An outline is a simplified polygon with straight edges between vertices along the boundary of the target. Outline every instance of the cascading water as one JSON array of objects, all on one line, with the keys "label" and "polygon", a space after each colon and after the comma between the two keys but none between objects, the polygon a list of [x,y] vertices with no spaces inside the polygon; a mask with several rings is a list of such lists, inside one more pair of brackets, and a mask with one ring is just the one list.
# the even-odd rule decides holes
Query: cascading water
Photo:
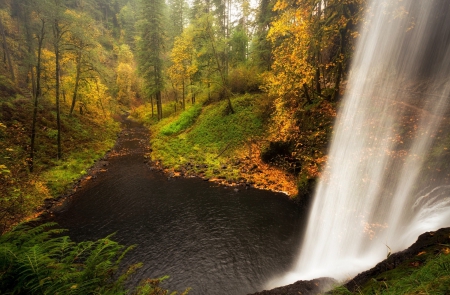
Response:
[{"label": "cascading water", "polygon": [[421,233],[450,226],[450,73],[450,3],[446,0],[429,0],[425,1],[409,0],[388,1],[372,0],[365,16],[368,20],[356,50],[345,98],[337,120],[329,154],[329,160],[316,191],[300,255],[292,272],[270,283],[270,287],[291,283],[298,280],[329,276],[339,279],[349,278],[386,258],[388,251],[395,252],[406,248],[414,242]]}]

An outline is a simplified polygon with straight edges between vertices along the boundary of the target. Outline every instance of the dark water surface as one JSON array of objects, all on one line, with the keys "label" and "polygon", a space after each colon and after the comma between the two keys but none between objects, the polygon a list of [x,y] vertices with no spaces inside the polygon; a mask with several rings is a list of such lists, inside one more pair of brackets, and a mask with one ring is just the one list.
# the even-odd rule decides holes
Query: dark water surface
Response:
[{"label": "dark water surface", "polygon": [[76,241],[97,239],[116,232],[114,239],[126,245],[139,245],[125,257],[125,264],[144,262],[144,267],[138,271],[134,284],[145,278],[151,278],[170,275],[163,287],[181,291],[188,287],[192,288],[189,294],[215,294],[240,295],[262,290],[266,282],[274,276],[288,270],[298,251],[301,217],[297,208],[283,195],[254,189],[241,189],[237,191],[197,179],[173,178],[169,179],[164,174],[150,169],[144,162],[144,153],[148,151],[146,130],[135,123],[127,122],[125,131],[108,159],[107,171],[99,173],[97,178],[89,181],[69,199],[66,205],[54,218],[62,227],[69,229],[69,235]]}]

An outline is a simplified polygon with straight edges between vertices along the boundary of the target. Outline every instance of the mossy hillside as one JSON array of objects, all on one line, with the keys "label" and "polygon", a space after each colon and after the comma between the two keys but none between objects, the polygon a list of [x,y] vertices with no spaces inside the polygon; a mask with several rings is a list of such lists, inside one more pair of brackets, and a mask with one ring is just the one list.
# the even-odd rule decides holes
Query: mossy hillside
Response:
[{"label": "mossy hillside", "polygon": [[[375,278],[373,278],[357,292],[351,292],[342,286],[334,290],[329,294],[338,295],[363,294],[367,295],[371,294],[375,295],[388,294],[396,295],[415,294],[424,294],[445,295],[450,293],[450,254],[441,252],[427,258],[422,262],[415,260],[401,266],[396,269],[384,273]],[[421,267],[417,265],[424,263]]]},{"label": "mossy hillside", "polygon": [[195,172],[204,174],[207,178],[219,175],[234,180],[239,176],[237,167],[233,167],[233,156],[239,150],[243,149],[250,138],[263,135],[265,128],[257,106],[258,96],[245,95],[232,98],[234,113],[229,112],[226,101],[217,102],[203,107],[199,104],[192,106],[180,115],[169,117],[151,127],[152,135],[152,159],[161,161],[166,166],[172,167],[176,170],[187,164],[191,164]]},{"label": "mossy hillside", "polygon": [[[0,105],[0,210],[0,233],[14,223],[31,214],[38,207],[43,204],[43,199],[61,195],[66,189],[70,188],[74,181],[85,175],[89,167],[109,149],[113,146],[120,125],[111,119],[109,114],[100,113],[93,109],[83,115],[77,114],[68,116],[69,106],[62,102],[61,111],[62,150],[63,156],[61,160],[57,160],[56,129],[56,114],[54,104],[51,99],[44,98],[40,100],[36,128],[37,132],[36,137],[34,172],[29,173],[27,160],[29,156],[33,104],[30,98],[23,95],[18,89],[13,89],[8,96],[4,96]],[[4,83],[2,88],[12,87],[9,83]]]},{"label": "mossy hillside", "polygon": [[[393,295],[416,294],[424,294],[443,295],[450,294],[450,243],[450,229],[442,229],[434,233],[428,233],[435,240],[424,247],[420,247],[411,251],[408,258],[399,263],[392,263],[399,258],[393,256],[400,255],[397,253],[388,258],[380,268],[382,270],[368,276],[365,282],[356,288],[345,285],[328,292],[327,294],[339,295],[358,294],[377,295],[386,294]],[[352,293],[350,288],[356,289]]]}]

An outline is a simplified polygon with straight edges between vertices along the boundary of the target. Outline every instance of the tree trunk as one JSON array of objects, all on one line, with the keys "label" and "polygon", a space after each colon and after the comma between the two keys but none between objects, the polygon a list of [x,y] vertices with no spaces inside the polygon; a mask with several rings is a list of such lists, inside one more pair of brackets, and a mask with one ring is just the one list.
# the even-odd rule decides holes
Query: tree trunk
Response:
[{"label": "tree trunk", "polygon": [[15,76],[9,51],[8,45],[6,40],[5,29],[3,25],[1,18],[0,20],[0,27],[2,38],[4,53],[6,57],[8,63],[8,67],[12,81],[15,82]]},{"label": "tree trunk", "polygon": [[55,62],[55,81],[56,79],[55,88],[55,100],[56,104],[57,126],[57,158],[59,161],[62,157],[61,144],[61,130],[60,107],[60,47],[60,43],[59,45],[61,35],[58,21],[56,19],[54,22],[54,33],[55,41],[54,39]]},{"label": "tree trunk", "polygon": [[161,96],[161,92],[162,91],[158,90],[155,95],[156,97],[157,110],[158,120],[159,122],[162,118],[162,107]]},{"label": "tree trunk", "polygon": [[191,86],[191,104],[194,104],[195,102],[195,96],[193,88],[193,82],[192,79],[190,84]]},{"label": "tree trunk", "polygon": [[183,106],[183,110],[185,110],[185,82],[183,79],[182,86],[182,96]]},{"label": "tree trunk", "polygon": [[[29,166],[29,171],[33,173],[34,165],[34,151],[35,147],[36,129],[37,114],[38,106],[38,95],[37,91],[33,91],[33,112],[32,123],[31,134],[30,153],[28,162]],[[35,84],[35,80],[34,71],[32,67],[31,70],[31,76],[33,87],[34,88],[36,88]]]},{"label": "tree trunk", "polygon": [[77,65],[76,68],[76,77],[74,89],[71,106],[69,115],[70,114],[71,116],[75,107],[77,96],[78,94],[79,82],[81,74],[81,65],[82,49],[79,49],[76,60]]},{"label": "tree trunk", "polygon": [[152,117],[153,119],[154,115],[154,108],[153,95],[150,96],[151,103]]},{"label": "tree trunk", "polygon": [[221,79],[222,83],[222,87],[226,94],[226,96],[228,104],[228,110],[229,108],[231,114],[235,113],[233,108],[229,94],[229,91],[226,86],[226,80],[224,75],[223,70],[220,64],[219,58],[215,47],[214,37],[211,32],[210,30],[209,23],[208,24],[208,28],[207,28],[209,35],[210,40],[213,51],[213,54],[215,58],[218,69]]},{"label": "tree trunk", "polygon": [[36,81],[34,81],[34,72],[32,67],[31,72],[33,88],[33,97],[34,101],[33,108],[33,112],[31,136],[30,150],[29,165],[29,169],[32,173],[34,169],[34,155],[36,132],[36,126],[37,118],[38,102],[41,95],[41,87],[40,83],[41,77],[41,57],[43,42],[45,35],[45,22],[46,21],[42,20],[41,29],[41,33],[38,37],[38,50],[37,54],[36,75]]},{"label": "tree trunk", "polygon": [[306,83],[303,84],[304,93],[308,103],[311,104],[312,104],[312,101],[310,97]]},{"label": "tree trunk", "polygon": [[344,54],[346,43],[346,37],[348,29],[346,24],[340,31],[340,41],[339,56],[340,60],[338,64],[335,83],[334,90],[332,97],[332,101],[336,101],[339,95],[339,91],[341,79],[343,71],[343,62],[342,57]]}]

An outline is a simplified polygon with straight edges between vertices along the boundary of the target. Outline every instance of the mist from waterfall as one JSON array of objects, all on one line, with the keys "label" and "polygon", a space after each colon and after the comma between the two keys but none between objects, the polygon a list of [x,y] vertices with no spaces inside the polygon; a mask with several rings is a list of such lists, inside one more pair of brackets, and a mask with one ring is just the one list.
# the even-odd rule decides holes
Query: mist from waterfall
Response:
[{"label": "mist from waterfall", "polygon": [[329,159],[315,193],[307,227],[297,262],[291,272],[271,282],[270,287],[288,284],[294,281],[329,276],[338,279],[347,279],[385,259],[389,251],[395,252],[407,248],[424,232],[450,226],[450,117],[449,113],[450,81],[450,3],[446,0],[418,0],[388,1],[372,0],[365,15],[368,22],[364,25],[355,54],[343,103],[339,111],[329,152]]}]

